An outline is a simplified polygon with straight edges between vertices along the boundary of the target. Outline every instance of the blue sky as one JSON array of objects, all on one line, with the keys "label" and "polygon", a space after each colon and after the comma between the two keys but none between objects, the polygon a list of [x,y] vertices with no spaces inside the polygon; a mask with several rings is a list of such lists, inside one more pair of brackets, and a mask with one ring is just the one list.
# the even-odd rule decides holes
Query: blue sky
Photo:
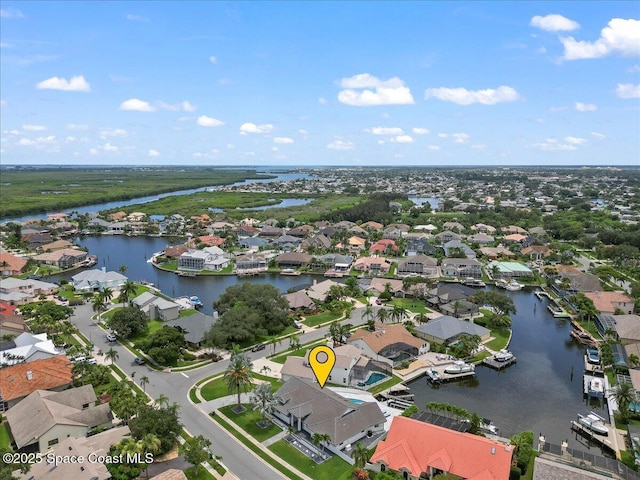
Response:
[{"label": "blue sky", "polygon": [[640,165],[640,3],[636,2],[179,2],[2,2],[0,20],[1,158],[3,164],[95,164],[328,165]]}]

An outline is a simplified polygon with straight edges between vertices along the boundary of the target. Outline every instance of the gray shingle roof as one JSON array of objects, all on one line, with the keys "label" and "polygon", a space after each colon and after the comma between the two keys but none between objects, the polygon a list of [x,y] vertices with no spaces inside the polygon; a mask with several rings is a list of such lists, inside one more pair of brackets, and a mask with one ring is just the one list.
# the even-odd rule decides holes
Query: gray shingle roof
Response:
[{"label": "gray shingle roof", "polygon": [[484,327],[453,317],[444,315],[414,328],[419,332],[427,335],[447,341],[451,340],[464,333],[471,335],[476,335],[483,336],[490,332],[489,330]]}]

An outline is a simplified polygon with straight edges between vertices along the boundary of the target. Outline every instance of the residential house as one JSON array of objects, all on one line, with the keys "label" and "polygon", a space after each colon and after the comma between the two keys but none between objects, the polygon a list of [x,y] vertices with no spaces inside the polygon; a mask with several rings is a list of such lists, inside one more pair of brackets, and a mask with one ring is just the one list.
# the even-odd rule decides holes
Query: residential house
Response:
[{"label": "residential house", "polygon": [[258,237],[247,237],[238,240],[238,245],[242,248],[254,249],[258,249],[269,244],[268,240]]},{"label": "residential house", "polygon": [[453,221],[455,222],[445,222],[443,225],[443,229],[446,230],[460,232],[464,232],[465,228],[461,223],[457,222]]},{"label": "residential house", "polygon": [[224,238],[218,236],[212,235],[206,235],[204,236],[199,236],[198,239],[199,242],[209,247],[219,247],[224,244],[225,240]]},{"label": "residential house", "polygon": [[411,275],[434,277],[439,276],[439,270],[437,264],[437,259],[424,255],[418,254],[420,255],[415,255],[403,260],[399,261],[396,270],[396,274],[401,277]]},{"label": "residential house", "polygon": [[242,274],[248,272],[252,272],[267,271],[268,267],[267,262],[264,255],[258,254],[249,254],[245,255],[237,256],[235,263],[235,269],[238,274]]},{"label": "residential house", "polygon": [[355,225],[348,229],[349,233],[358,237],[362,239],[364,239],[368,238],[369,234],[369,232],[363,228],[357,225]]},{"label": "residential house", "polygon": [[311,437],[315,434],[325,434],[331,439],[326,443],[326,448],[350,463],[354,462],[348,452],[343,452],[347,447],[353,445],[364,437],[370,437],[383,433],[386,419],[377,403],[373,402],[354,403],[331,390],[322,388],[318,385],[292,376],[285,383],[275,394],[277,401],[274,407],[274,415],[286,424],[298,431],[302,431]]},{"label": "residential house", "polygon": [[40,254],[32,258],[37,262],[55,266],[62,269],[71,268],[87,259],[87,252],[77,249],[65,248]]},{"label": "residential house", "polygon": [[167,321],[176,319],[179,317],[180,305],[174,302],[161,297],[157,296],[150,292],[145,292],[132,300],[132,304],[140,310],[151,320]]},{"label": "residential house", "polygon": [[7,276],[12,276],[21,274],[25,269],[27,263],[26,259],[19,257],[7,252],[0,252],[0,276],[6,277]]},{"label": "residential house", "polygon": [[0,302],[0,338],[6,335],[10,335],[14,337],[28,330],[25,324],[24,317],[20,315],[15,315],[16,306],[5,302]]},{"label": "residential house", "polygon": [[5,414],[16,445],[21,452],[46,452],[49,448],[59,444],[61,440],[70,437],[78,438],[87,437],[93,428],[103,428],[112,426],[113,417],[108,403],[96,405],[97,398],[92,385],[85,385],[60,392],[55,392],[44,390],[36,390],[11,409]]},{"label": "residential house", "polygon": [[481,254],[487,257],[492,260],[496,260],[503,257],[512,257],[516,255],[505,247],[501,246],[497,247],[481,247],[480,250]]},{"label": "residential house", "polygon": [[324,302],[332,286],[340,286],[339,283],[329,279],[319,282],[318,283],[315,279],[313,283],[306,291],[307,295],[311,298],[320,302]]},{"label": "residential house", "polygon": [[366,329],[358,329],[352,336],[347,339],[348,344],[356,347],[363,351],[366,356],[377,361],[384,361],[385,359],[395,362],[408,356],[413,357],[429,351],[429,345],[423,340],[415,337],[401,324],[388,324],[376,323],[374,332]]},{"label": "residential house", "polygon": [[556,271],[558,278],[556,281],[556,287],[562,286],[563,282],[569,286],[565,289],[567,293],[588,292],[602,291],[602,286],[600,280],[596,275],[585,273],[574,267],[563,265],[557,265],[550,269],[545,268],[546,273]]},{"label": "residential house", "polygon": [[391,470],[399,473],[406,480],[430,479],[439,474],[448,474],[456,478],[479,480],[509,480],[514,448],[509,445],[480,436],[456,431],[402,416],[395,416],[385,439],[380,442],[369,462],[374,465],[376,471],[383,471]]},{"label": "residential house", "polygon": [[273,240],[272,243],[273,245],[278,247],[282,250],[291,250],[296,249],[302,242],[302,238],[286,234]]},{"label": "residential house", "polygon": [[322,234],[317,234],[312,237],[306,238],[301,244],[301,248],[306,251],[307,250],[324,250],[331,247],[331,240],[326,236]]},{"label": "residential house", "polygon": [[336,272],[340,272],[345,273],[349,271],[353,262],[353,257],[334,253],[330,253],[317,257],[320,261],[327,265]]},{"label": "residential house", "polygon": [[260,230],[250,225],[246,224],[242,224],[239,226],[234,228],[233,231],[237,236],[241,237],[245,237],[254,236],[260,232]]},{"label": "residential house", "polygon": [[335,227],[331,226],[327,226],[321,229],[320,228],[319,233],[331,238],[338,234],[341,230]]},{"label": "residential house", "polygon": [[126,218],[127,216],[126,212],[122,211],[117,211],[119,212],[112,213],[107,216],[113,221],[120,221]]},{"label": "residential house", "polygon": [[494,262],[488,266],[495,278],[516,279],[521,278],[533,278],[533,273],[531,269],[520,263],[516,262],[510,262],[501,261],[497,262]]},{"label": "residential house", "polygon": [[544,245],[532,245],[522,249],[521,252],[523,255],[527,255],[531,260],[538,261],[544,260],[546,258],[551,255],[552,251],[550,248]]},{"label": "residential house", "polygon": [[453,240],[457,241],[461,241],[461,236],[453,232],[446,230],[436,235],[435,234],[433,238],[441,245],[443,245]]},{"label": "residential house", "polygon": [[308,265],[313,257],[304,253],[292,252],[287,252],[276,257],[276,262],[280,268],[296,268]]},{"label": "residential house", "polygon": [[184,253],[188,251],[194,247],[184,244],[181,245],[167,245],[164,250],[164,256],[171,258],[177,258]]},{"label": "residential house", "polygon": [[491,235],[484,233],[477,233],[467,237],[467,242],[474,244],[483,245],[487,245],[491,244],[495,242],[495,238]]},{"label": "residential house", "polygon": [[377,295],[381,294],[383,292],[388,288],[393,296],[401,296],[403,293],[403,284],[401,280],[375,277],[368,279],[361,279],[364,281],[360,288],[365,292],[372,292]]},{"label": "residential house", "polygon": [[455,283],[445,283],[427,292],[427,302],[436,307],[458,301],[465,301],[469,297],[475,294],[476,290],[466,286]]},{"label": "residential house", "polygon": [[624,314],[633,314],[635,305],[633,298],[621,292],[596,291],[594,292],[585,292],[584,295],[593,301],[595,307],[600,313],[613,315],[617,313]]},{"label": "residential house", "polygon": [[34,391],[41,390],[61,391],[69,387],[73,379],[72,372],[73,365],[65,355],[59,355],[54,357],[47,358],[27,363],[22,363],[0,369],[0,413],[8,410]]},{"label": "residential house", "polygon": [[403,235],[403,230],[399,228],[393,227],[388,227],[383,231],[382,238],[384,240],[396,240],[400,239]]},{"label": "residential house", "polygon": [[613,331],[618,341],[624,345],[635,344],[640,344],[640,316],[633,314],[618,315],[600,314],[594,320],[594,324],[599,333],[604,337],[608,335],[608,332]]},{"label": "residential house", "polygon": [[78,291],[98,291],[102,292],[105,288],[118,289],[128,281],[127,277],[115,271],[108,271],[108,273],[104,267],[101,269],[86,270],[72,276],[72,286]]},{"label": "residential house", "polygon": [[0,344],[0,366],[14,365],[19,363],[28,362],[49,358],[63,354],[64,352],[56,348],[52,340],[48,338],[46,333],[39,334],[35,334],[24,332],[12,340],[6,343]]},{"label": "residential house", "polygon": [[51,243],[53,239],[50,233],[47,232],[43,233],[29,233],[25,234],[24,231],[21,237],[21,241],[26,243],[29,250],[35,250],[39,248],[44,245]]},{"label": "residential house", "polygon": [[363,249],[364,249],[366,243],[365,239],[361,238],[357,236],[351,236],[351,237],[347,239],[346,245],[349,251],[354,252],[359,252]]},{"label": "residential house", "polygon": [[360,225],[361,228],[372,231],[379,231],[383,229],[383,224],[373,221],[369,221]]},{"label": "residential house", "polygon": [[113,235],[120,235],[124,234],[127,230],[128,225],[129,227],[129,222],[125,221],[118,221],[110,224],[106,233],[104,234]]},{"label": "residential house", "polygon": [[49,295],[57,293],[59,288],[58,285],[33,279],[21,279],[10,277],[8,278],[0,279],[0,300],[15,305],[19,305],[33,301],[41,295]]},{"label": "residential house", "polygon": [[283,228],[277,228],[273,226],[268,226],[268,225],[262,227],[259,234],[260,237],[272,238],[276,238],[279,237],[285,233]]},{"label": "residential house", "polygon": [[68,249],[74,246],[71,242],[64,240],[60,239],[44,245],[39,248],[44,252],[50,252],[63,249]]},{"label": "residential house", "polygon": [[466,258],[472,258],[470,259],[476,258],[476,254],[474,250],[464,243],[458,240],[452,240],[445,243],[443,247],[446,256],[451,256],[455,250],[459,250],[464,254]]},{"label": "residential house", "polygon": [[289,235],[300,238],[304,238],[309,236],[313,234],[314,231],[314,227],[310,225],[301,225],[289,230],[288,235]]},{"label": "residential house", "polygon": [[217,321],[217,312],[214,312],[214,316],[207,315],[200,312],[194,314],[168,321],[165,325],[167,327],[171,327],[176,328],[184,334],[186,342],[194,347],[201,347],[206,334]]},{"label": "residential house", "polygon": [[427,323],[416,326],[415,331],[417,336],[429,342],[449,345],[457,341],[462,334],[472,335],[477,335],[481,338],[481,342],[490,339],[491,331],[484,327],[459,318],[447,315],[442,316],[432,319]]},{"label": "residential house", "polygon": [[449,277],[465,278],[470,277],[477,278],[481,278],[482,274],[480,262],[472,258],[446,258],[442,260],[441,269],[444,276]]},{"label": "residential house", "polygon": [[367,272],[371,273],[375,275],[384,274],[388,273],[390,269],[392,264],[391,260],[387,259],[383,257],[360,257],[354,262],[353,267],[356,271]]},{"label": "residential house", "polygon": [[496,228],[490,225],[487,225],[482,223],[478,223],[471,226],[471,230],[475,232],[488,234],[492,235],[496,232]]},{"label": "residential house", "polygon": [[305,291],[301,290],[295,292],[284,295],[285,300],[288,302],[290,310],[294,311],[303,310],[315,310],[316,308],[314,301],[309,297]]},{"label": "residential house", "polygon": [[501,228],[501,232],[506,235],[515,234],[526,235],[529,233],[523,228],[518,226],[512,225],[509,226]]},{"label": "residential house", "polygon": [[407,256],[412,256],[420,254],[425,254],[430,255],[436,252],[437,248],[429,242],[429,238],[427,234],[413,233],[409,233],[406,238],[407,250]]},{"label": "residential house", "polygon": [[[20,480],[66,480],[70,479],[77,480],[111,480],[113,477],[106,467],[106,463],[85,461],[80,463],[72,462],[57,462],[53,467],[49,461],[34,462],[27,473],[14,472],[14,476]],[[110,448],[125,438],[130,433],[129,426],[122,426],[113,428],[89,437],[76,438],[71,436],[63,439],[58,444],[47,451],[47,455],[51,455],[57,458],[80,458],[88,459],[91,454],[99,458],[108,456]]]},{"label": "residential house", "polygon": [[223,250],[215,246],[213,247],[207,247],[202,250],[189,250],[178,257],[178,270],[184,270],[199,271],[204,270],[219,271],[229,266],[231,260],[227,254]]}]

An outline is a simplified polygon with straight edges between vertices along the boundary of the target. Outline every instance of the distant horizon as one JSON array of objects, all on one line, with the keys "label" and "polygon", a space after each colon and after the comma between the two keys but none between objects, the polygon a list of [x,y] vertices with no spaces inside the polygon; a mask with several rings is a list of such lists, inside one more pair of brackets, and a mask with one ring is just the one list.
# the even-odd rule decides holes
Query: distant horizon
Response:
[{"label": "distant horizon", "polygon": [[142,1],[90,2],[3,0],[0,10],[0,111],[2,163],[18,164],[222,165],[279,165],[302,168],[404,165],[422,167],[435,165],[555,166],[638,165],[640,161],[640,16],[637,2],[596,0],[587,2],[391,1],[328,2],[312,1],[211,2]]}]

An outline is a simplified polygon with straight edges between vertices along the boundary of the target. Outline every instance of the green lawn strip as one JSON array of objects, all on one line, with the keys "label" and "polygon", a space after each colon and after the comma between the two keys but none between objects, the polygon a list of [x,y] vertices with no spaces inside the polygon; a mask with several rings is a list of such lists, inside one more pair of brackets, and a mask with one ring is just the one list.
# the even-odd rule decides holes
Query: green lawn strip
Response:
[{"label": "green lawn strip", "polygon": [[313,342],[310,344],[303,346],[299,349],[292,351],[284,352],[273,358],[270,359],[277,363],[284,364],[287,356],[293,356],[304,357],[307,351],[317,345],[322,345],[327,344],[323,341],[318,342]]},{"label": "green lawn strip", "polygon": [[271,384],[273,389],[275,390],[281,387],[284,383],[283,381],[273,377],[271,377],[257,373],[254,372],[253,375],[254,379],[266,381],[270,383]]},{"label": "green lawn strip", "polygon": [[214,459],[210,459],[208,462],[220,476],[224,476],[227,471],[221,464]]},{"label": "green lawn strip", "polygon": [[293,466],[315,480],[351,480],[354,467],[337,456],[333,456],[328,460],[320,464],[317,464],[295,448],[290,445],[284,440],[281,440],[268,447],[275,454],[284,459]]},{"label": "green lawn strip", "polygon": [[262,420],[260,413],[252,410],[250,404],[243,404],[248,410],[240,414],[234,413],[232,409],[236,407],[235,404],[220,408],[219,410],[226,416],[259,442],[262,442],[282,432],[282,430],[267,420],[269,426],[263,429],[256,423]]},{"label": "green lawn strip", "polygon": [[83,341],[85,345],[93,345],[93,343],[83,335],[80,331],[76,329],[77,330],[73,333]]},{"label": "green lawn strip", "polygon": [[380,384],[376,385],[366,391],[374,395],[391,387],[397,384],[402,382],[401,378],[395,375],[392,378],[385,381]]},{"label": "green lawn strip", "polygon": [[268,455],[255,445],[230,424],[218,416],[211,417],[231,434],[268,464],[272,466],[285,475],[285,477],[291,480],[303,480],[299,476],[295,474]]},{"label": "green lawn strip", "polygon": [[215,480],[215,478],[202,464],[199,468],[197,476],[195,473],[195,467],[190,467],[183,471],[188,480]]},{"label": "green lawn strip", "polygon": [[195,404],[201,403],[200,399],[197,397],[195,388],[192,388],[189,392],[189,397],[191,401]]},{"label": "green lawn strip", "polygon": [[405,309],[415,313],[423,313],[425,314],[431,312],[430,310],[426,308],[424,304],[421,300],[408,298],[396,298],[389,303],[392,305],[400,305]]},{"label": "green lawn strip", "polygon": [[184,310],[180,310],[179,315],[180,318],[191,316],[197,313],[198,313],[198,311],[194,309],[186,309]]},{"label": "green lawn strip", "polygon": [[7,427],[7,423],[4,423],[0,424],[0,448],[5,448],[9,450],[11,450],[11,441],[9,433]]},{"label": "green lawn strip", "polygon": [[226,396],[234,393],[232,392],[230,393],[225,379],[223,377],[219,377],[210,381],[203,386],[200,393],[202,398],[207,401]]},{"label": "green lawn strip", "polygon": [[335,320],[341,317],[343,314],[335,314],[329,311],[326,311],[321,313],[314,315],[306,317],[302,323],[307,326],[312,327]]},{"label": "green lawn strip", "polygon": [[521,480],[532,480],[533,478],[534,466],[535,459],[538,455],[538,452],[534,451],[527,466],[526,474],[522,475]]},{"label": "green lawn strip", "polygon": [[485,344],[485,345],[492,350],[497,351],[506,348],[508,341],[510,337],[510,333],[509,330],[501,330],[495,329],[491,331],[491,336],[495,338]]}]

